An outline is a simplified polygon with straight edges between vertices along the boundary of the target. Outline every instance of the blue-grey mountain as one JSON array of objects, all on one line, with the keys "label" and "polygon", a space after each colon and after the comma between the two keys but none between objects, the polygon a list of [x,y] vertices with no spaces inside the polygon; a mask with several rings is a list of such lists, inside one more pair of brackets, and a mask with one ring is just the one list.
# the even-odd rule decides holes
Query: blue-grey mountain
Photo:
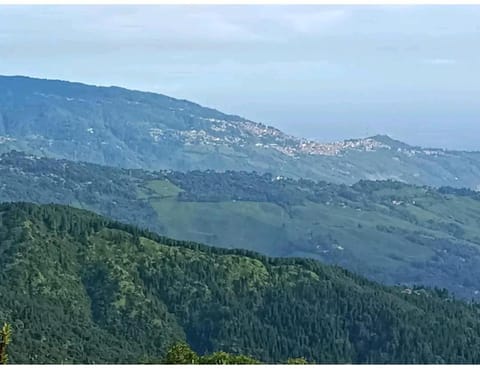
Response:
[{"label": "blue-grey mountain", "polygon": [[15,149],[33,154],[128,168],[188,170],[235,170],[254,171],[295,178],[306,178],[331,182],[352,184],[362,179],[375,180],[389,179],[423,185],[480,188],[480,153],[413,147],[384,136],[326,144],[289,136],[277,129],[236,116],[230,115],[189,102],[158,94],[135,91],[114,87],[99,87],[69,82],[18,77],[0,77],[0,151],[5,152]]}]

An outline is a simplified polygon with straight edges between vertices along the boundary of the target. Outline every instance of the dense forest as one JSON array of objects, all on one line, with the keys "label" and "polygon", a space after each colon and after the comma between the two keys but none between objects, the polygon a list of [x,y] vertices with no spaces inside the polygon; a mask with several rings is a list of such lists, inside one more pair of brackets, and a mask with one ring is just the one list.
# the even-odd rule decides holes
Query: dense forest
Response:
[{"label": "dense forest", "polygon": [[391,181],[363,181],[351,186],[285,178],[271,175],[246,172],[193,171],[186,173],[169,171],[155,172],[111,168],[98,165],[34,157],[16,152],[0,155],[0,202],[23,201],[47,204],[56,203],[87,209],[122,222],[139,226],[172,238],[189,240],[227,248],[246,248],[272,256],[314,258],[329,264],[340,265],[382,283],[437,286],[448,289],[460,297],[477,299],[480,295],[480,197],[477,192],[466,189],[419,187]]},{"label": "dense forest", "polygon": [[339,267],[327,266],[317,261],[297,258],[272,258],[249,251],[221,249],[167,238],[107,219],[87,211],[56,205],[40,206],[26,203],[0,204],[0,321],[10,322],[14,333],[9,349],[10,363],[127,363],[152,362],[165,357],[172,345],[185,340],[198,355],[206,356],[221,352],[250,357],[265,363],[285,362],[290,358],[303,358],[314,363],[480,363],[480,306],[452,299],[445,290],[423,288],[387,287],[367,280]]}]

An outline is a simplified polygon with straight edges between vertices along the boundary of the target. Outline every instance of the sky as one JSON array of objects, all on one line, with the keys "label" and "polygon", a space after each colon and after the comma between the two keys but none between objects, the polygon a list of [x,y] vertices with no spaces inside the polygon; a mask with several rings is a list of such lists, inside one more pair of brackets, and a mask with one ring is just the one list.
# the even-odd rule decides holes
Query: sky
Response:
[{"label": "sky", "polygon": [[480,5],[456,6],[385,5],[381,6],[212,5],[102,6],[0,6],[0,74],[60,79],[99,85],[111,85],[156,92],[188,100],[280,128],[288,133],[325,142],[342,139],[387,134],[412,144],[433,147],[480,150]]}]

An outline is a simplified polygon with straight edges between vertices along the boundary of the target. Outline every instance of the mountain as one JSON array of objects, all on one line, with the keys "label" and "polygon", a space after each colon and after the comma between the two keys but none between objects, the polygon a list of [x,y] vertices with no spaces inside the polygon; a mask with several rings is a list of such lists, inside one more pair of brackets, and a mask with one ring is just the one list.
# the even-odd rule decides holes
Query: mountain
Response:
[{"label": "mountain", "polygon": [[65,204],[90,210],[126,223],[134,224],[173,238],[190,240],[228,248],[245,248],[273,256],[314,258],[330,264],[337,264],[382,283],[411,285],[418,284],[447,288],[459,297],[478,298],[480,289],[480,195],[472,190],[447,188],[434,189],[389,181],[363,181],[351,186],[301,180],[243,172],[194,171],[186,173],[170,171],[152,172],[104,167],[99,165],[41,158],[14,152],[0,156],[0,202],[21,201]]},{"label": "mountain", "polygon": [[0,205],[0,318],[12,323],[13,341],[9,349],[12,363],[136,363],[161,357],[172,342],[185,339],[199,353],[221,350],[250,355],[266,362],[281,362],[290,357],[304,357],[311,362],[330,363],[480,363],[480,335],[479,306],[451,300],[444,290],[412,289],[386,287],[373,283],[337,267],[329,267],[307,259],[271,259],[249,251],[217,249],[197,244],[172,240],[106,219],[86,211],[60,206],[41,206],[19,203]]},{"label": "mountain", "polygon": [[183,100],[179,100],[158,94],[135,91],[114,87],[99,87],[67,82],[19,77],[0,77],[0,153],[15,149],[37,155],[129,168],[140,168],[153,170],[168,169],[182,171],[200,169],[256,171],[260,173],[270,172],[275,175],[350,184],[362,179],[373,180],[391,179],[421,185],[480,188],[480,153],[442,150],[413,147],[384,136],[326,144],[289,136],[274,128],[233,115],[229,115]]}]

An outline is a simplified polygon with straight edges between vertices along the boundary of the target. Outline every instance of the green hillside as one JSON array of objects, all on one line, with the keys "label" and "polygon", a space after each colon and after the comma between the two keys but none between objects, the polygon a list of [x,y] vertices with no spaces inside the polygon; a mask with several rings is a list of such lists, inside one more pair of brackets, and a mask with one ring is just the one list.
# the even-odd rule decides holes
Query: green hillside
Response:
[{"label": "green hillside", "polygon": [[288,179],[242,172],[190,172],[186,174],[175,172],[154,173],[137,170],[124,170],[89,164],[36,158],[16,153],[0,156],[0,201],[21,201],[65,204],[94,211],[120,221],[141,226],[170,237],[200,242],[228,248],[246,248],[273,256],[306,257],[340,265],[381,282],[391,284],[421,284],[446,288],[461,297],[477,298],[480,285],[480,197],[475,191],[446,188],[436,189],[406,185],[395,182],[361,182],[353,186],[338,185],[302,180],[297,181]]},{"label": "green hillside", "polygon": [[148,362],[161,357],[173,342],[184,339],[200,354],[221,350],[235,354],[248,355],[265,362],[281,362],[290,357],[304,357],[312,363],[480,363],[480,326],[478,306],[450,300],[445,291],[386,287],[368,281],[342,269],[305,259],[272,259],[248,251],[217,249],[197,244],[172,240],[114,222],[85,211],[61,206],[39,206],[20,203],[0,205],[0,319],[12,323],[13,340],[9,348],[11,363],[113,363]]},{"label": "green hillside", "polygon": [[47,157],[89,162],[118,167],[155,170],[170,169],[179,171],[196,170],[240,170],[340,183],[352,184],[360,180],[396,180],[420,185],[480,188],[480,153],[413,147],[384,136],[377,136],[331,143],[317,142],[288,135],[275,128],[240,117],[223,113],[191,102],[153,93],[134,91],[116,87],[101,87],[69,82],[38,79],[16,76],[0,76],[0,152],[7,152],[13,149]]},{"label": "green hillside", "polygon": [[217,173],[213,172],[148,172],[137,170],[123,170],[82,163],[35,158],[16,153],[0,156],[0,201],[24,201],[42,203],[59,203],[87,209],[126,223],[135,224],[173,238],[190,240],[228,248],[244,248],[275,256],[314,258],[330,264],[337,264],[381,282],[391,284],[420,284],[447,288],[459,297],[476,298],[480,289],[480,195],[473,191],[444,188],[438,190],[407,185],[396,182],[363,182],[350,186],[281,178],[242,172]]}]

